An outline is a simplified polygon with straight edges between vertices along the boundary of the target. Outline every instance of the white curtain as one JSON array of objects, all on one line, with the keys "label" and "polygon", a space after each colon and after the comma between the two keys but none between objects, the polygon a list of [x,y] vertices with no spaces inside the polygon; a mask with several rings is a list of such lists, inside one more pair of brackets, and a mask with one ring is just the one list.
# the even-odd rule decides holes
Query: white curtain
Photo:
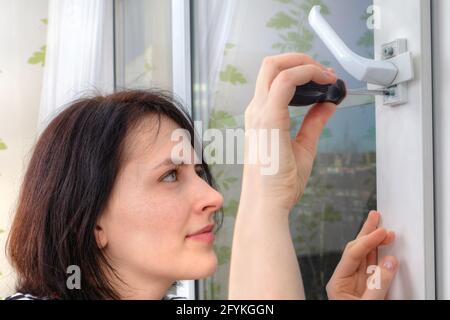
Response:
[{"label": "white curtain", "polygon": [[38,130],[42,131],[61,107],[84,94],[94,92],[107,93],[114,90],[113,16],[112,0],[50,0],[49,5],[48,30],[44,78],[40,107]]},{"label": "white curtain", "polygon": [[198,82],[194,88],[197,92],[196,99],[200,99],[199,103],[195,103],[196,109],[197,119],[209,119],[209,114],[211,109],[214,104],[214,98],[223,62],[225,48],[229,38],[237,5],[237,0],[209,0],[205,1],[194,1],[195,17],[194,26],[195,33],[193,37],[196,47],[199,48],[195,57],[196,73],[196,78]]}]

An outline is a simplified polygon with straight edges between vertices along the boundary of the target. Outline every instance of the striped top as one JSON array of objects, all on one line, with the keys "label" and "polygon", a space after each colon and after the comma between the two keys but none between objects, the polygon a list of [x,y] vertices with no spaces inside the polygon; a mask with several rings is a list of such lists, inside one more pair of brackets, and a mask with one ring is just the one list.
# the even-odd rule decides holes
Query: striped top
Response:
[{"label": "striped top", "polygon": [[[50,298],[46,297],[37,297],[33,295],[29,294],[24,294],[19,292],[5,298],[5,300],[51,300]],[[187,298],[183,297],[177,296],[173,294],[168,294],[161,300],[184,300]]]},{"label": "striped top", "polygon": [[47,298],[41,298],[34,296],[30,294],[24,294],[19,292],[5,298],[5,300],[50,300]]}]

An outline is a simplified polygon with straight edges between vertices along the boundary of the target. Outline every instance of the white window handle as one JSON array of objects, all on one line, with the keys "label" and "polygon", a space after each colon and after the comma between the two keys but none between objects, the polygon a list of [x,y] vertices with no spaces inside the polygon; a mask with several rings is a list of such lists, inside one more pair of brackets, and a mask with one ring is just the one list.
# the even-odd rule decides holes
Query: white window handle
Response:
[{"label": "white window handle", "polygon": [[311,9],[309,16],[309,23],[314,30],[345,70],[355,78],[361,81],[384,86],[390,86],[413,79],[412,58],[410,52],[406,52],[386,60],[375,60],[362,57],[351,50],[346,45],[327,22],[320,13],[321,7],[318,4]]}]

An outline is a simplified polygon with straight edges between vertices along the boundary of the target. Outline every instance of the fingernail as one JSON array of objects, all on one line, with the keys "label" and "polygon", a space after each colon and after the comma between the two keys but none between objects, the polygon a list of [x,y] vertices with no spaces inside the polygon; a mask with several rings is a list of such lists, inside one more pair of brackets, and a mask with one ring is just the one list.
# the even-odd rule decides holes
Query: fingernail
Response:
[{"label": "fingernail", "polygon": [[334,69],[332,68],[327,68],[328,71],[334,74],[336,73]]},{"label": "fingernail", "polygon": [[393,262],[391,260],[387,260],[383,263],[383,267],[392,272],[395,270],[395,266]]}]

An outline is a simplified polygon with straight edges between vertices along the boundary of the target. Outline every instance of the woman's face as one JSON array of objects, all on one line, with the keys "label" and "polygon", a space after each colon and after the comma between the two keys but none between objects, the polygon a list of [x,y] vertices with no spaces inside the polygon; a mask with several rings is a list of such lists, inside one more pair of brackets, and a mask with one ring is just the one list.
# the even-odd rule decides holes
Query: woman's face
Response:
[{"label": "woman's face", "polygon": [[132,286],[156,281],[170,283],[176,280],[205,278],[215,272],[217,265],[217,259],[213,249],[213,240],[210,233],[194,236],[189,236],[208,226],[213,226],[213,216],[223,203],[223,197],[202,178],[201,166],[192,163],[176,166],[170,162],[172,149],[178,141],[171,141],[171,133],[179,127],[174,121],[161,117],[159,134],[156,134],[156,121],[149,116],[128,135],[125,141],[124,159],[105,210],[98,220],[96,234],[98,243],[109,258],[123,280]]}]

